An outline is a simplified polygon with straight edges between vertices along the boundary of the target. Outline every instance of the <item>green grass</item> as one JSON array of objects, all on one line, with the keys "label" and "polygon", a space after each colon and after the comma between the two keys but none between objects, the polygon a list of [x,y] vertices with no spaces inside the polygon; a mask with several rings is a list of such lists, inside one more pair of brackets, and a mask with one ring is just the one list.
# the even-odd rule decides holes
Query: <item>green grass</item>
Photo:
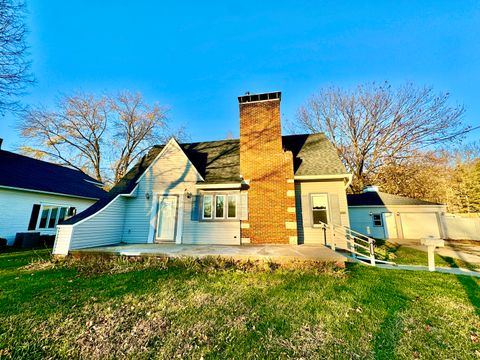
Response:
[{"label": "green grass", "polygon": [[192,260],[145,259],[131,262],[124,259],[108,260],[95,258],[62,262],[51,261],[47,250],[0,253],[0,357],[29,359],[52,358],[157,358],[276,359],[280,358],[385,359],[458,359],[479,358],[480,351],[480,279],[435,273],[384,270],[355,264],[344,270],[316,263],[301,267],[298,263],[287,269],[272,263],[237,263],[216,259]]},{"label": "green grass", "polygon": [[[427,252],[394,243],[377,240],[378,249],[376,250],[378,259],[389,260],[398,264],[407,265],[419,265],[428,266],[428,261]],[[435,264],[437,267],[458,268],[463,268],[473,270],[480,270],[480,266],[477,264],[471,264],[459,259],[435,254]]]}]

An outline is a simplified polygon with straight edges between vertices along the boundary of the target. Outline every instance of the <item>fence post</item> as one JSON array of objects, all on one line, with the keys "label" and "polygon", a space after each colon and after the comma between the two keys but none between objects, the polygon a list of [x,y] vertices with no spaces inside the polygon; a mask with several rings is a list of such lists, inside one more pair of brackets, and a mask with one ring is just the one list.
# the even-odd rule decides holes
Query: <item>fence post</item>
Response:
[{"label": "fence post", "polygon": [[369,242],[370,248],[370,259],[371,265],[375,266],[375,259],[374,246],[374,242],[372,241]]},{"label": "fence post", "polygon": [[331,234],[332,244],[331,244],[333,252],[334,251],[336,251],[335,240],[335,233],[333,224],[330,224],[330,228]]}]

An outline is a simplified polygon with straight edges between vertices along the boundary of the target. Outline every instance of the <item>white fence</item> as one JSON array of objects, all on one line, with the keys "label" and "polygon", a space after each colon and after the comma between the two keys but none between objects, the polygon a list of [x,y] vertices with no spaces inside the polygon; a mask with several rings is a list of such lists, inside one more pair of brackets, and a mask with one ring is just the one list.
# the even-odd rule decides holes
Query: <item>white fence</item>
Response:
[{"label": "white fence", "polygon": [[458,216],[451,214],[445,214],[444,219],[444,224],[445,228],[446,238],[450,239],[459,240],[480,240],[480,218],[466,218]]}]

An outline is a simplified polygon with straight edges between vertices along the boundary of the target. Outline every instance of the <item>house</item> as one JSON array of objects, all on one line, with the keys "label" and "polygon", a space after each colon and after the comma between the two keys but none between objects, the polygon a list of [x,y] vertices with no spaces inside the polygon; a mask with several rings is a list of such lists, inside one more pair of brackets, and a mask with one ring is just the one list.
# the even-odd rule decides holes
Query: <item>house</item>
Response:
[{"label": "house", "polygon": [[106,193],[96,180],[79,171],[43,161],[31,158],[1,149],[1,138],[0,140],[0,238],[6,238],[8,246],[13,244],[17,232],[39,232],[43,235],[55,235],[56,226],[59,222],[84,210],[103,197]]},{"label": "house", "polygon": [[367,186],[361,194],[351,194],[347,195],[351,228],[360,233],[378,239],[419,239],[432,236],[438,238],[446,238],[445,218],[446,212],[446,205],[380,192],[377,186]]},{"label": "house", "polygon": [[349,221],[345,189],[351,180],[332,145],[323,134],[281,136],[280,108],[281,92],[239,96],[240,122],[240,139],[179,144],[173,137],[167,144],[153,147],[102,200],[58,226],[54,254],[67,255],[69,250],[123,243],[227,244],[304,244],[329,242],[330,229],[324,230],[323,222],[349,226]]}]

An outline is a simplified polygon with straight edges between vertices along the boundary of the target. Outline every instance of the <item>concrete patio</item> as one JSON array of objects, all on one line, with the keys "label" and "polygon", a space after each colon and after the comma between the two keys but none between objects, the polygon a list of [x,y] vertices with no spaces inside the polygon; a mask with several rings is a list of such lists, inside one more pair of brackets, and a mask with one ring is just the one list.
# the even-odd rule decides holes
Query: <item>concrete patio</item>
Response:
[{"label": "concrete patio", "polygon": [[245,260],[274,260],[278,261],[301,260],[310,260],[330,262],[343,266],[348,259],[344,256],[322,245],[211,245],[141,244],[119,244],[119,245],[99,247],[70,251],[70,255],[77,256],[92,254],[101,255],[126,256],[157,256],[180,257],[186,256],[197,257],[217,256]]}]

